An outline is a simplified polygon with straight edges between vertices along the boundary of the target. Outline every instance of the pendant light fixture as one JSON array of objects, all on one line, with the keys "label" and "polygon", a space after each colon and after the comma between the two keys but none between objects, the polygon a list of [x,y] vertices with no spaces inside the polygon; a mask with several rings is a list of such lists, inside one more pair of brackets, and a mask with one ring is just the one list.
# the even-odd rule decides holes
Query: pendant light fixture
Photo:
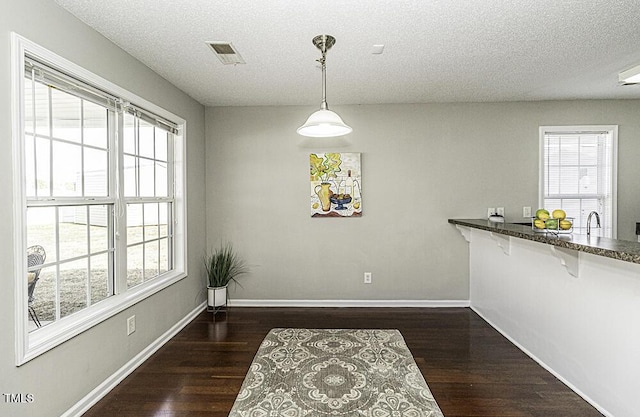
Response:
[{"label": "pendant light fixture", "polygon": [[322,52],[322,57],[317,60],[321,65],[322,71],[322,101],[320,109],[312,114],[302,126],[297,129],[297,133],[304,136],[315,137],[332,137],[345,135],[351,132],[352,128],[345,124],[338,114],[328,109],[326,98],[326,53],[335,43],[335,37],[328,35],[319,35],[313,38],[312,43]]}]

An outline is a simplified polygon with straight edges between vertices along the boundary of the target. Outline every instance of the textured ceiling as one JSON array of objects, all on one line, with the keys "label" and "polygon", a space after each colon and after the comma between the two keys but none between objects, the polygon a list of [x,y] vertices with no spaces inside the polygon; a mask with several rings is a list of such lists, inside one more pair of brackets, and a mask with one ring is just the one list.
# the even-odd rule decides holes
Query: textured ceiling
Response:
[{"label": "textured ceiling", "polygon": [[[318,34],[331,34],[338,40],[327,56],[327,100],[330,105],[349,104],[555,100],[562,99],[640,98],[640,86],[618,86],[618,72],[640,64],[640,12],[638,0],[433,0],[429,1],[357,0],[272,0],[268,1],[250,0],[54,0],[59,4],[201,103],[212,106],[320,104],[321,95],[321,73],[315,60],[321,55],[310,40]],[[233,44],[246,61],[245,65],[222,65],[205,41],[227,41]],[[384,54],[372,54],[373,44],[385,44]]]}]

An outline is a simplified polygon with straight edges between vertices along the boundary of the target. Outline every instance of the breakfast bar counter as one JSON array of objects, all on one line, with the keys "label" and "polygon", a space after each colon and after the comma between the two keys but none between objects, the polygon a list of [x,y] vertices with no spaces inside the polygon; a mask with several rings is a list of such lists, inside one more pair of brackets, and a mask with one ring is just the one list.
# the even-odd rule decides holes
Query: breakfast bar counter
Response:
[{"label": "breakfast bar counter", "polygon": [[606,416],[637,416],[640,411],[640,328],[640,243],[597,237],[598,229],[592,229],[592,237],[575,234],[536,233],[530,226],[475,219],[448,219],[453,233],[460,233],[468,243],[468,253],[460,252],[461,257],[469,257],[469,298],[471,308],[523,351],[552,373]]},{"label": "breakfast bar counter", "polygon": [[600,230],[595,228],[591,236],[572,234],[557,234],[533,231],[531,226],[511,223],[497,223],[482,219],[448,219],[449,223],[466,227],[478,229],[500,234],[547,244],[562,248],[569,249],[634,263],[640,264],[640,243],[636,242],[605,238],[597,236]]}]

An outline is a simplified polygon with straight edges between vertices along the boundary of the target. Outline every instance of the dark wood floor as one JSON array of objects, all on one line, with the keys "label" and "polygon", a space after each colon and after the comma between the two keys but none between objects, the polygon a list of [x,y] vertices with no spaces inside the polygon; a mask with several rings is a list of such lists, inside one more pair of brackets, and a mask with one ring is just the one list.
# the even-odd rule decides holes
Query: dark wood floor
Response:
[{"label": "dark wood floor", "polygon": [[85,417],[110,416],[227,416],[254,355],[268,330],[275,327],[331,328],[398,328],[403,335],[434,396],[446,417],[470,416],[549,417],[578,417],[601,416],[595,409],[514,346],[469,309],[461,308],[418,309],[374,308],[232,308],[227,316],[218,314],[216,323],[212,322],[211,315],[204,312],[85,414]]}]

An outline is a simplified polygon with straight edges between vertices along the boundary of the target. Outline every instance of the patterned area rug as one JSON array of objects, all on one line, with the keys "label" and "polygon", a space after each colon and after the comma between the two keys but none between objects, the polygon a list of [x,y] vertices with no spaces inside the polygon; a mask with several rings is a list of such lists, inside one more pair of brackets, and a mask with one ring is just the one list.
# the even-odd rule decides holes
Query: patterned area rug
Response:
[{"label": "patterned area rug", "polygon": [[262,343],[253,361],[230,413],[234,417],[247,417],[358,416],[381,417],[439,417],[443,416],[410,352],[399,330],[361,329],[301,329],[282,328],[271,330]]}]

